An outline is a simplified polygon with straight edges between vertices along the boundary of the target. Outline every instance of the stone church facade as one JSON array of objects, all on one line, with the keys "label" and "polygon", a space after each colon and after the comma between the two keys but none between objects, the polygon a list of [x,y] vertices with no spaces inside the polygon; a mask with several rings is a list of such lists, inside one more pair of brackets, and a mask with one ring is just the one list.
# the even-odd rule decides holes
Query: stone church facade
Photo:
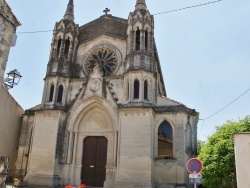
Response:
[{"label": "stone church facade", "polygon": [[137,0],[134,11],[130,13],[128,19],[115,17],[107,13],[99,18],[82,26],[77,25],[74,21],[74,9],[73,0],[69,0],[64,18],[55,24],[49,60],[44,85],[42,103],[30,109],[26,110],[23,118],[16,169],[17,176],[22,176],[29,186],[42,187],[56,187],[60,185],[85,183],[89,186],[110,188],[141,187],[145,188],[160,187],[188,187],[188,174],[185,167],[187,160],[195,155],[196,149],[198,113],[182,104],[167,97],[154,37],[154,19],[147,8],[145,0]]}]

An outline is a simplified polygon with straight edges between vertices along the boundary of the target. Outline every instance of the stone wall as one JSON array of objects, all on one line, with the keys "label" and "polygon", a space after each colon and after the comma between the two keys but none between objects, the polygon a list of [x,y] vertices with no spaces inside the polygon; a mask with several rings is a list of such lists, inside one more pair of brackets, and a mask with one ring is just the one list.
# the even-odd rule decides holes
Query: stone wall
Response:
[{"label": "stone wall", "polygon": [[2,82],[8,58],[9,52],[13,42],[13,37],[15,37],[15,33],[16,27],[18,27],[20,24],[13,13],[8,5],[5,1],[6,0],[0,0],[0,82]]},{"label": "stone wall", "polygon": [[16,102],[5,88],[1,85],[0,86],[0,97],[1,95],[0,102],[0,152],[0,156],[9,156],[10,158],[10,174],[14,173],[15,167],[15,163],[17,155],[18,144],[20,132],[20,128],[22,117],[22,115],[24,112],[20,105]]}]

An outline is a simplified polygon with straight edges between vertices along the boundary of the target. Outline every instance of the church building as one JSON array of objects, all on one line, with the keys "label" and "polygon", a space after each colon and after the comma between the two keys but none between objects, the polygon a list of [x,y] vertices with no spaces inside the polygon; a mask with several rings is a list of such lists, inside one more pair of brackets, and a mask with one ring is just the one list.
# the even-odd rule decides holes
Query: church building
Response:
[{"label": "church building", "polygon": [[44,87],[41,104],[25,111],[22,124],[16,166],[16,175],[22,178],[30,187],[56,187],[69,184],[77,186],[80,182],[93,187],[118,188],[188,188],[188,173],[185,166],[187,161],[196,154],[197,144],[197,130],[198,112],[187,107],[183,104],[168,98],[165,87],[154,36],[154,17],[150,13],[144,0],[135,0],[135,9],[130,12],[127,19],[120,18],[108,14],[108,8],[104,15],[84,25],[80,26],[74,22],[74,7],[73,0],[69,0],[63,19],[55,24],[46,75],[44,81]]}]

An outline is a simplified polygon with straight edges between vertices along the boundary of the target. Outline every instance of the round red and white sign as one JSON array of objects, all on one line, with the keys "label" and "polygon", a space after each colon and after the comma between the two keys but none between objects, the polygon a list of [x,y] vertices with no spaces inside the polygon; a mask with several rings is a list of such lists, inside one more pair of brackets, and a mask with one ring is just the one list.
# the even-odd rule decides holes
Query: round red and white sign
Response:
[{"label": "round red and white sign", "polygon": [[187,163],[186,166],[187,170],[191,173],[200,173],[202,171],[203,165],[201,161],[199,159],[195,158],[191,158]]}]

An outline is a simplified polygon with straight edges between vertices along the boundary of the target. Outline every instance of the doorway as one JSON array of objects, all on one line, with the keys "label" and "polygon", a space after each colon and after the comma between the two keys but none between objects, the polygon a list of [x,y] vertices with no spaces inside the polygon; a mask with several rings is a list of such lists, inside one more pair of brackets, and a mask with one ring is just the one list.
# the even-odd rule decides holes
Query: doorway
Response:
[{"label": "doorway", "polygon": [[105,137],[97,136],[92,136],[84,139],[83,144],[83,150],[82,173],[81,177],[82,183],[86,184],[88,186],[99,187],[103,187],[104,182],[106,177],[106,170],[107,150],[107,140]]}]

